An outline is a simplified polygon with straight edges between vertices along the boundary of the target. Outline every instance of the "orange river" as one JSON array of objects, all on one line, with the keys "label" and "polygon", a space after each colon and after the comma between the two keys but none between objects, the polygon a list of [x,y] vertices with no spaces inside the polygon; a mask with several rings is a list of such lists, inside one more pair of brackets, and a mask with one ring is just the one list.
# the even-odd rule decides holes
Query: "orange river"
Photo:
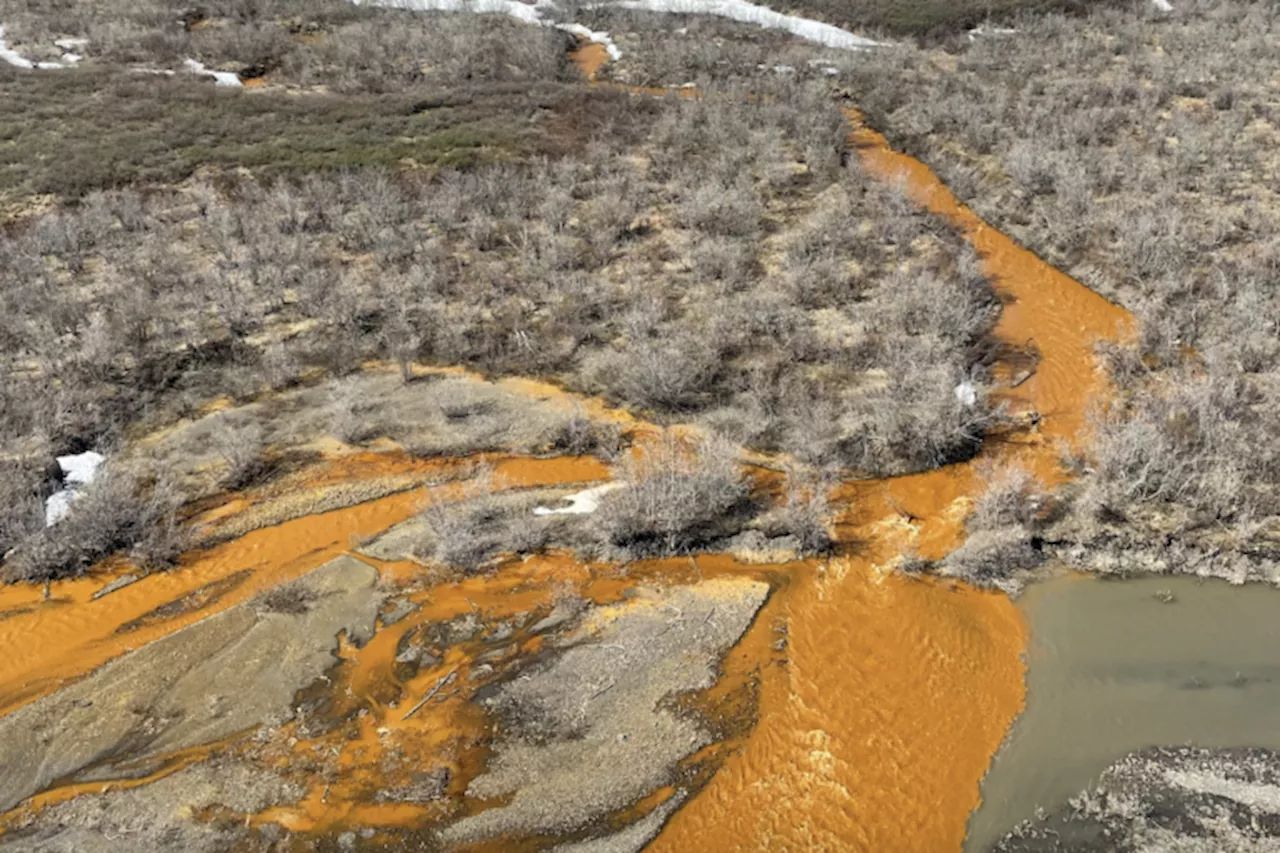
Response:
[{"label": "orange river", "polygon": [[[982,485],[972,462],[918,475],[847,485],[850,537],[861,545],[855,556],[830,562],[796,578],[784,594],[789,633],[786,664],[764,680],[758,724],[745,745],[689,804],[675,814],[649,851],[675,853],[696,849],[723,851],[867,851],[871,853],[928,853],[960,850],[968,816],[979,803],[979,781],[1023,702],[1026,626],[1012,602],[1001,593],[976,591],[962,584],[913,579],[888,570],[909,546],[926,559],[941,557],[958,544],[969,497]],[[995,334],[1011,346],[1033,342],[1041,357],[1034,375],[1004,396],[1013,409],[1031,409],[1042,415],[1038,426],[1010,441],[987,444],[982,459],[1016,461],[1050,483],[1061,482],[1060,448],[1081,434],[1091,402],[1108,393],[1092,352],[1095,341],[1120,338],[1130,325],[1127,313],[1045,263],[981,221],[919,161],[891,150],[881,135],[863,126],[859,114],[849,110],[853,144],[867,173],[900,186],[912,200],[955,224],[981,256],[986,271],[1005,303]]]},{"label": "orange river", "polygon": [[[453,765],[451,792],[459,795],[483,763],[483,715],[460,688],[407,720],[403,701],[426,694],[446,673],[469,667],[465,653],[398,685],[392,674],[396,643],[409,629],[481,608],[489,615],[526,611],[549,602],[552,584],[569,584],[598,601],[616,599],[639,578],[687,580],[691,571],[756,573],[773,579],[776,594],[725,665],[727,675],[757,684],[758,720],[727,748],[718,772],[671,820],[649,849],[656,852],[841,850],[910,853],[959,850],[988,763],[1023,704],[1026,625],[1008,597],[952,582],[913,579],[892,570],[907,549],[935,559],[957,546],[962,520],[981,479],[972,463],[890,480],[847,483],[839,492],[846,555],[826,562],[750,568],[721,558],[671,561],[628,569],[583,566],[563,556],[523,561],[492,575],[424,588],[412,564],[382,565],[387,581],[410,586],[421,611],[379,633],[362,649],[343,648],[335,680],[364,711],[333,743],[345,775],[335,783],[315,786],[301,805],[256,816],[300,830],[429,822],[445,815],[422,808],[376,806],[368,800],[381,759],[377,743],[390,736]],[[48,600],[33,586],[0,588],[0,645],[13,651],[0,659],[0,714],[43,695],[114,657],[306,572],[414,513],[425,502],[458,487],[445,483],[275,525],[186,558],[181,566],[92,601],[105,574],[52,584]],[[911,199],[953,222],[977,250],[1005,303],[995,334],[1012,345],[1034,343],[1040,358],[1034,375],[1004,395],[1014,409],[1031,409],[1042,415],[1037,426],[986,447],[982,459],[1018,461],[1051,483],[1060,481],[1059,451],[1080,436],[1090,404],[1108,393],[1093,356],[1093,342],[1125,335],[1128,315],[994,231],[959,203],[924,165],[892,150],[851,111],[851,143],[869,174],[900,184]],[[510,487],[586,482],[609,476],[598,460],[496,458],[498,473]],[[447,469],[451,462],[398,458],[403,471]]]}]

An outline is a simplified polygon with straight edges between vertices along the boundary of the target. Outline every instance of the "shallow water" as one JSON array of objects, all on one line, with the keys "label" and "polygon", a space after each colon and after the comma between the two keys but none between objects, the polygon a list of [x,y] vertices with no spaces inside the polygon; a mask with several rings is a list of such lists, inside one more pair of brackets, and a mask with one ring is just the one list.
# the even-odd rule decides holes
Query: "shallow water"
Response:
[{"label": "shallow water", "polygon": [[[1106,766],[1127,753],[1147,746],[1191,744],[1206,747],[1253,746],[1280,749],[1280,727],[1275,722],[1280,703],[1280,590],[1259,585],[1233,586],[1223,581],[1160,577],[1120,581],[1107,581],[1068,576],[1031,587],[1019,603],[1031,625],[1026,710],[1014,726],[982,786],[982,804],[971,820],[965,851],[984,851],[1020,821],[1033,817],[1038,805],[1051,814],[1094,780]],[[1162,602],[1164,590],[1173,594],[1173,602]]]}]

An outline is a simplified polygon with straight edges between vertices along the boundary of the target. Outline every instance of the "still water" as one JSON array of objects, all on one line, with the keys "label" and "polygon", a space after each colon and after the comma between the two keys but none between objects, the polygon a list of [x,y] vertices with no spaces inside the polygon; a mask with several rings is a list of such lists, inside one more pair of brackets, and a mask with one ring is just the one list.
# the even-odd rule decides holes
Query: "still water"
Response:
[{"label": "still water", "polygon": [[1225,582],[1184,577],[1156,577],[1114,582],[1070,575],[1030,587],[1019,602],[1030,624],[1026,707],[994,759],[982,786],[982,803],[970,821],[965,853],[985,851],[1016,824],[1035,815],[1037,806],[1052,814],[1093,781],[1106,766],[1129,752],[1145,747],[1191,744],[1205,747],[1256,746],[1280,749],[1280,590],[1262,585],[1233,586]]}]

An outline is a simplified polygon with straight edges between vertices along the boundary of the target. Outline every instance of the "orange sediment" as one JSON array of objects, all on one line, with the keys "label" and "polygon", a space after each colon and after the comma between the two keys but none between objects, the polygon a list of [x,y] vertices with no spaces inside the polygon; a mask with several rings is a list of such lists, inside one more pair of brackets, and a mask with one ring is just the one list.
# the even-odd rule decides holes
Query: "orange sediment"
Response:
[{"label": "orange sediment", "polygon": [[[648,561],[631,565],[623,577],[614,567],[586,565],[568,554],[554,553],[509,562],[494,574],[434,585],[409,594],[419,608],[405,619],[381,631],[361,649],[344,649],[344,661],[333,674],[333,693],[348,697],[343,712],[360,709],[344,726],[315,740],[302,739],[280,750],[275,761],[284,770],[312,753],[333,754],[338,770],[322,782],[310,781],[308,795],[295,806],[272,808],[250,819],[255,823],[273,822],[299,833],[334,833],[363,827],[418,829],[476,805],[463,802],[466,785],[482,771],[492,727],[483,710],[474,702],[476,690],[484,684],[480,661],[506,648],[500,659],[535,654],[543,639],[522,629],[497,644],[481,636],[450,646],[440,661],[406,679],[396,677],[396,653],[403,639],[416,630],[474,614],[486,624],[521,617],[549,607],[557,590],[571,590],[597,604],[615,603],[644,581],[689,582],[725,574],[767,575],[768,567],[744,566],[723,555]],[[414,773],[442,767],[450,772],[449,801],[417,805],[375,804],[376,794],[409,784]],[[728,663],[721,686],[742,685],[767,654],[762,633],[732,652],[741,661]],[[397,564],[382,564],[391,576],[397,574]]]},{"label": "orange sediment", "polygon": [[[969,815],[979,802],[979,783],[1006,731],[1023,706],[1026,624],[1008,597],[954,583],[911,579],[888,570],[909,550],[931,559],[943,556],[960,543],[968,500],[982,485],[973,463],[907,477],[844,486],[850,514],[841,535],[858,544],[854,555],[832,561],[793,581],[784,602],[788,628],[786,668],[769,670],[763,682],[759,720],[743,751],[731,757],[708,786],[673,817],[649,851],[671,853],[697,848],[730,851],[959,851]],[[1086,424],[1088,408],[1108,391],[1092,355],[1095,341],[1124,336],[1129,315],[990,228],[959,202],[923,163],[891,150],[881,135],[864,127],[854,112],[852,141],[870,175],[900,183],[908,197],[955,224],[977,251],[1005,305],[994,334],[1009,345],[1033,344],[1040,354],[1036,372],[1017,388],[1002,392],[1011,406],[1038,412],[1039,424],[1013,442],[990,445],[985,457],[1017,462],[1051,484],[1062,481],[1059,445],[1076,441]]]},{"label": "orange sediment", "polygon": [[[1093,348],[1100,340],[1118,340],[1127,334],[1132,322],[1131,314],[1064,274],[989,225],[961,203],[922,162],[891,149],[882,135],[862,124],[859,113],[846,111],[855,128],[850,138],[868,174],[899,184],[911,200],[955,224],[982,258],[985,272],[992,277],[997,292],[1008,300],[994,332],[999,339],[1015,347],[1033,343],[1039,354],[1038,366],[1025,383],[1004,393],[1011,401],[1032,406],[1042,417],[1037,444],[1076,440],[1085,426],[1091,405],[1109,396],[1105,377],[1096,369]],[[1055,459],[1039,448],[1027,457],[1040,475],[1051,481],[1061,478]]]},{"label": "orange sediment", "polygon": [[[256,531],[210,550],[189,555],[181,566],[169,572],[153,574],[95,601],[91,598],[107,581],[95,575],[52,584],[48,600],[37,585],[14,585],[0,588],[0,645],[23,652],[0,658],[0,714],[57,689],[64,681],[87,673],[109,660],[302,574],[354,548],[357,541],[413,516],[437,490],[416,489],[339,510],[308,516]],[[593,458],[530,459],[495,457],[496,475],[511,487],[583,482],[607,477],[605,466]],[[440,459],[441,471],[456,462]]]},{"label": "orange sediment", "polygon": [[609,58],[606,47],[601,43],[581,38],[577,47],[569,53],[570,60],[587,80],[594,80],[600,70],[607,62]]}]

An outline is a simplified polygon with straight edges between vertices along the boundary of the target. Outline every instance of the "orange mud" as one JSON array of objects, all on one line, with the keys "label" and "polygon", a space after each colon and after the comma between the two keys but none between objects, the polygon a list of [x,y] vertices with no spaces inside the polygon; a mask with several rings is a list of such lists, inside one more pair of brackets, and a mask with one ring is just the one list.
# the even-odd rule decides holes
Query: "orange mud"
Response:
[{"label": "orange mud", "polygon": [[[584,565],[567,554],[552,554],[508,562],[495,574],[425,587],[407,596],[420,608],[403,620],[378,632],[362,649],[344,649],[344,661],[333,675],[332,695],[342,697],[328,712],[346,722],[320,737],[277,746],[274,765],[285,774],[312,755],[328,756],[325,772],[304,774],[298,781],[308,785],[310,793],[295,807],[273,808],[251,818],[254,823],[276,822],[295,832],[330,834],[366,826],[414,830],[483,806],[463,801],[466,785],[483,770],[493,726],[473,699],[491,674],[478,658],[496,663],[538,653],[543,639],[522,629],[499,641],[482,634],[447,648],[439,662],[404,678],[395,660],[404,639],[425,628],[473,613],[484,626],[550,609],[556,594],[571,591],[598,604],[616,602],[644,581],[689,582],[724,574],[768,575],[768,567],[744,566],[725,556],[711,556],[640,562],[619,573],[616,567]],[[442,767],[450,771],[449,802],[414,805],[374,803],[377,793],[410,784],[414,774]],[[768,656],[765,633],[745,642],[729,656],[722,685],[742,685]],[[708,695],[706,706],[724,712],[734,697]],[[380,564],[385,576],[405,576],[405,564]],[[634,809],[640,814],[658,804],[656,795]],[[418,708],[419,699],[432,698]]]},{"label": "orange mud", "polygon": [[[1007,597],[954,583],[912,579],[887,571],[909,550],[927,558],[940,558],[959,544],[969,499],[982,485],[972,463],[892,480],[845,485],[841,499],[850,507],[840,534],[855,544],[855,553],[794,578],[785,597],[788,637],[786,670],[770,669],[763,681],[759,721],[746,744],[690,803],[677,812],[648,851],[678,853],[692,849],[747,851],[847,850],[904,853],[960,850],[969,813],[979,804],[979,781],[1024,700],[1025,621]],[[1007,345],[1036,347],[1040,358],[1033,377],[1002,395],[1012,408],[1039,412],[1040,422],[1011,442],[991,443],[983,457],[1019,463],[1052,485],[1063,479],[1058,450],[1082,435],[1090,405],[1109,393],[1092,355],[1094,342],[1124,336],[1129,315],[996,232],[962,205],[924,164],[892,150],[853,113],[852,141],[870,175],[901,183],[909,198],[953,222],[976,249],[1005,306],[994,334]]]},{"label": "orange mud", "polygon": [[[1004,393],[1012,403],[1031,407],[1043,417],[1033,441],[1037,444],[1073,441],[1083,433],[1090,407],[1110,397],[1110,390],[1095,364],[1093,348],[1097,341],[1122,339],[1133,328],[1131,315],[1048,264],[990,226],[960,202],[922,162],[891,149],[882,135],[864,126],[857,112],[845,111],[855,129],[850,136],[867,173],[901,186],[911,200],[955,224],[982,258],[984,271],[993,278],[996,291],[1007,300],[994,333],[998,339],[1013,346],[1034,345],[1040,357],[1034,373],[1023,385]],[[1025,458],[1046,481],[1058,482],[1062,475],[1054,457],[1039,449]]]}]

